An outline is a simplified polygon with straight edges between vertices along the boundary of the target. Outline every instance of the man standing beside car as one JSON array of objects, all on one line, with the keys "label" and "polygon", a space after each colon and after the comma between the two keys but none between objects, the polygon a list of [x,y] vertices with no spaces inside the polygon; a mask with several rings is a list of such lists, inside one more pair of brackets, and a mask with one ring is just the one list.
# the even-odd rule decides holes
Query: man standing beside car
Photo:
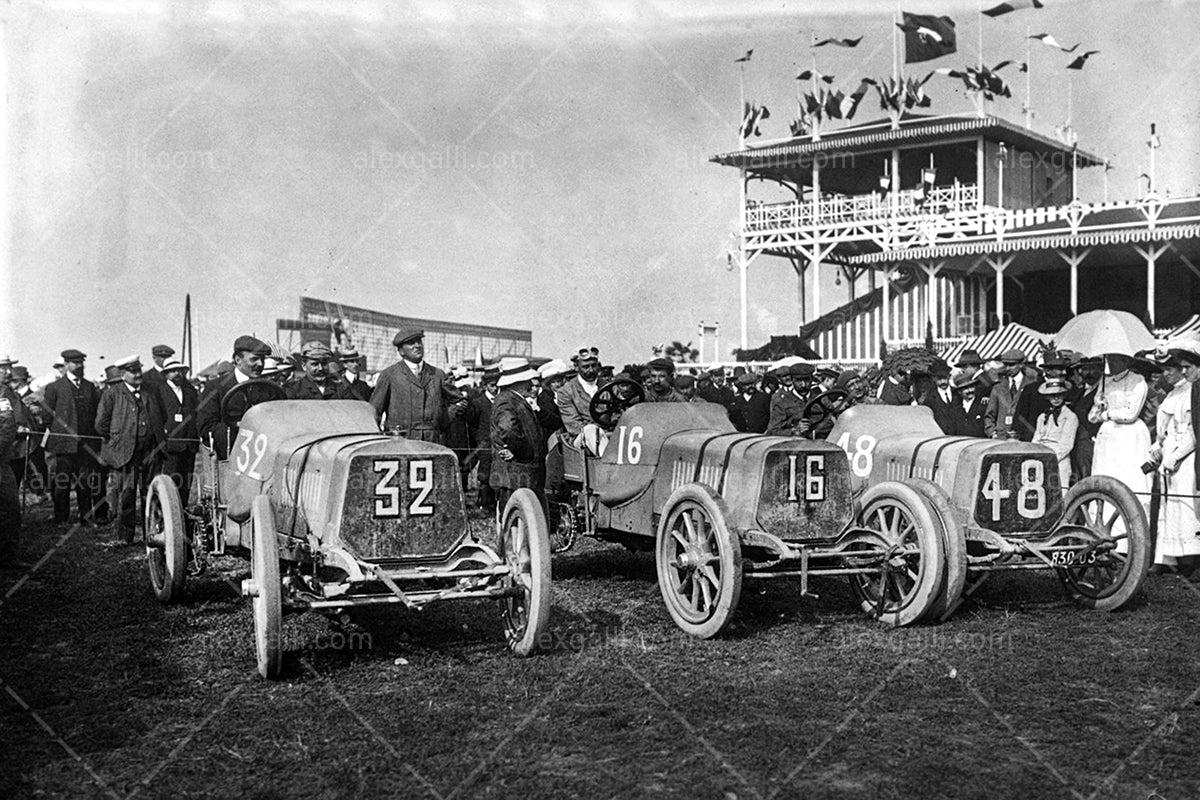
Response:
[{"label": "man standing beside car", "polygon": [[468,402],[446,373],[424,361],[423,330],[415,328],[401,329],[392,340],[400,356],[399,361],[381,372],[370,401],[384,430],[410,438],[444,445],[450,421],[462,414]]},{"label": "man standing beside car", "polygon": [[169,359],[162,366],[163,382],[155,386],[147,386],[143,380],[143,388],[157,392],[152,398],[158,402],[158,413],[165,427],[166,438],[162,447],[158,471],[171,477],[176,485],[183,504],[188,502],[196,455],[199,448],[199,436],[197,431],[196,416],[198,404],[198,393],[187,378],[188,366],[174,359]]},{"label": "man standing beside car", "polygon": [[166,441],[165,425],[158,415],[160,407],[151,397],[153,386],[143,390],[141,363],[136,355],[115,362],[122,379],[108,388],[101,397],[96,418],[96,431],[103,437],[101,460],[110,468],[113,528],[117,538],[132,543],[137,527],[137,497],[147,484],[154,452]]},{"label": "man standing beside car", "polygon": [[503,510],[514,490],[521,488],[531,488],[544,506],[546,470],[545,465],[547,451],[546,442],[532,406],[534,399],[533,381],[539,376],[525,358],[509,358],[501,361],[498,383],[499,391],[491,411],[490,424],[490,437],[492,453],[490,484],[496,491],[496,505]]},{"label": "man standing beside car", "polygon": [[44,395],[47,409],[53,414],[46,450],[52,456],[50,464],[55,523],[69,522],[71,491],[75,492],[80,524],[90,525],[94,523],[93,516],[101,498],[97,458],[99,443],[94,424],[100,396],[95,385],[83,377],[86,355],[75,348],[62,351],[65,375],[47,386]]}]

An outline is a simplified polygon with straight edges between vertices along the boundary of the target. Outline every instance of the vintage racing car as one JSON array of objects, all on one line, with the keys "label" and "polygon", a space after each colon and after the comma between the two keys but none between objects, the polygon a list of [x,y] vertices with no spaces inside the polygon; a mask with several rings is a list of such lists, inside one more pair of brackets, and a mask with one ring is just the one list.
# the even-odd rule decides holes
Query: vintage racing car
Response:
[{"label": "vintage racing car", "polygon": [[550,553],[545,516],[535,495],[528,489],[515,492],[502,515],[496,549],[476,539],[468,530],[457,459],[448,447],[381,434],[370,404],[358,401],[281,401],[282,389],[266,380],[251,380],[233,387],[222,401],[222,417],[241,426],[225,461],[212,449],[201,446],[197,503],[184,507],[170,476],[156,476],[148,488],[145,506],[145,541],[152,587],[162,603],[180,598],[187,575],[203,573],[211,556],[234,553],[251,558],[251,574],[241,590],[253,599],[258,670],[266,678],[278,677],[282,663],[281,608],[334,610],[389,602],[420,610],[434,601],[464,598],[494,598],[501,602],[508,646],[522,656],[536,650],[548,623],[550,600]]},{"label": "vintage racing car", "polygon": [[654,550],[658,584],[670,616],[683,631],[702,638],[713,637],[727,627],[738,604],[743,578],[799,577],[801,594],[808,595],[812,576],[847,576],[866,612],[892,625],[910,625],[925,617],[943,592],[945,552],[930,500],[903,480],[881,482],[854,502],[846,453],[824,441],[736,432],[722,406],[705,403],[644,403],[640,385],[620,378],[599,388],[591,403],[592,420],[611,432],[600,458],[558,440],[547,459],[547,489],[554,549],[566,550],[582,535],[617,542],[633,549]]},{"label": "vintage racing car", "polygon": [[1111,477],[1085,477],[1063,495],[1055,454],[1047,447],[1031,443],[944,435],[927,407],[859,405],[842,412],[827,439],[847,453],[855,492],[868,492],[881,483],[907,479],[934,504],[947,551],[946,595],[934,611],[944,619],[995,570],[1054,570],[1073,597],[1082,605],[1107,610],[1119,609],[1139,592],[1149,563],[1151,545],[1144,508],[1129,488]]}]

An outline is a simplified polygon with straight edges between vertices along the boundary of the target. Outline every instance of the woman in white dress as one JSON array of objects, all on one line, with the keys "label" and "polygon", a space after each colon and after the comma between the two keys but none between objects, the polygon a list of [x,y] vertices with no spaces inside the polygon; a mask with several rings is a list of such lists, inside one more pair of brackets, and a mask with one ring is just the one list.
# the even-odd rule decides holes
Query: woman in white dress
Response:
[{"label": "woman in white dress", "polygon": [[[1101,424],[1095,440],[1092,475],[1112,477],[1126,484],[1135,494],[1142,505],[1148,520],[1151,485],[1151,476],[1140,469],[1151,442],[1148,427],[1138,418],[1149,392],[1144,377],[1130,370],[1133,360],[1128,355],[1106,355],[1106,372],[1089,415],[1089,421]],[[1123,538],[1117,545],[1117,552],[1128,552]]]},{"label": "woman in white dress", "polygon": [[1049,446],[1055,453],[1058,463],[1061,490],[1065,493],[1069,488],[1071,468],[1071,454],[1074,447],[1078,425],[1078,419],[1074,412],[1064,404],[1069,387],[1064,380],[1056,378],[1047,378],[1038,389],[1039,393],[1046,397],[1051,408],[1038,416],[1032,442]]},{"label": "woman in white dress", "polygon": [[1164,365],[1164,377],[1173,387],[1159,407],[1156,423],[1157,441],[1150,447],[1149,460],[1159,466],[1162,475],[1165,501],[1161,504],[1155,552],[1155,564],[1160,567],[1173,566],[1185,574],[1191,573],[1200,557],[1200,539],[1196,505],[1195,456],[1196,438],[1191,415],[1191,383],[1200,377],[1200,342],[1168,342],[1169,356]]}]

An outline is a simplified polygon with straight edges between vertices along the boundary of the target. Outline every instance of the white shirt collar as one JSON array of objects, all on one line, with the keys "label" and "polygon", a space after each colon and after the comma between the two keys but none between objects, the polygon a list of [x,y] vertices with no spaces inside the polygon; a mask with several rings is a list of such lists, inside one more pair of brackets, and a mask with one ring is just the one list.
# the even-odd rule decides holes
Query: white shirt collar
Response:
[{"label": "white shirt collar", "polygon": [[235,368],[234,372],[236,383],[242,383],[252,379],[251,376],[244,373],[239,368]]},{"label": "white shirt collar", "polygon": [[401,360],[415,376],[419,376],[422,366],[424,362],[412,362],[405,358],[401,358]]},{"label": "white shirt collar", "polygon": [[598,389],[598,381],[589,382],[582,378],[582,376],[577,376],[577,379],[589,396],[593,396]]}]

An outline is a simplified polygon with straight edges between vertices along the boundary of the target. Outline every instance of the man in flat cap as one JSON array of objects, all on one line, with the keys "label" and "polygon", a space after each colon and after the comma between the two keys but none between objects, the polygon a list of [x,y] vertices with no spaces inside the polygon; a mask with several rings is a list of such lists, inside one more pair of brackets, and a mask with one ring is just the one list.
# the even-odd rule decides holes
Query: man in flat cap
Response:
[{"label": "man in flat cap", "polygon": [[116,361],[114,365],[120,372],[121,380],[106,389],[100,399],[96,419],[96,430],[103,439],[100,455],[102,462],[109,467],[110,488],[109,499],[114,531],[118,539],[131,543],[138,528],[137,499],[148,483],[152,463],[166,439],[166,431],[154,385],[144,388],[142,381],[142,370],[139,358],[135,355]]},{"label": "man in flat cap", "polygon": [[201,440],[210,442],[220,459],[226,459],[231,444],[236,439],[238,428],[237,424],[226,424],[221,418],[221,400],[226,392],[238,384],[261,377],[265,359],[273,352],[268,344],[250,335],[241,335],[234,341],[232,359],[234,368],[229,372],[208,382],[200,398],[196,416],[198,433]]},{"label": "man in flat cap", "polygon": [[330,400],[335,399],[354,399],[346,385],[334,378],[330,371],[330,366],[334,358],[334,354],[328,345],[320,341],[310,341],[302,344],[301,353],[303,374],[288,383],[286,389],[288,399]]},{"label": "man in flat cap", "polygon": [[44,394],[46,406],[52,415],[49,437],[45,448],[49,456],[55,523],[68,523],[70,516],[70,494],[75,491],[79,523],[87,525],[95,524],[96,507],[101,500],[100,477],[98,472],[100,439],[95,428],[95,421],[99,400],[99,393],[95,385],[84,377],[85,354],[75,348],[62,351],[65,375],[47,386]]},{"label": "man in flat cap", "polygon": [[157,404],[157,414],[164,424],[165,440],[161,448],[157,468],[159,473],[169,475],[175,483],[185,504],[189,495],[194,469],[195,458],[199,448],[199,436],[196,417],[199,400],[198,392],[188,379],[188,366],[174,359],[168,359],[162,366],[161,370],[165,379],[162,384],[147,386],[143,380],[143,389],[151,393],[151,400]]},{"label": "man in flat cap", "polygon": [[736,393],[729,407],[729,416],[736,429],[741,432],[760,433],[765,432],[770,420],[771,397],[757,388],[758,376],[751,372],[743,372],[735,378]]},{"label": "man in flat cap", "polygon": [[413,439],[444,444],[451,419],[462,414],[466,407],[466,399],[446,373],[424,361],[423,330],[415,328],[399,330],[393,341],[401,358],[381,372],[370,400],[383,429]]},{"label": "man in flat cap", "polygon": [[165,383],[165,377],[162,371],[163,366],[167,359],[175,355],[174,349],[165,344],[159,344],[152,347],[151,351],[153,364],[142,372],[142,383],[157,386]]},{"label": "man in flat cap", "polygon": [[576,446],[580,446],[583,429],[586,425],[593,424],[590,414],[590,403],[599,386],[600,365],[598,355],[598,349],[594,347],[583,347],[571,358],[577,374],[563,385],[556,394],[556,401],[568,439]]},{"label": "man in flat cap", "polygon": [[688,398],[674,387],[675,369],[674,362],[667,358],[660,357],[654,359],[647,363],[647,374],[645,380],[645,402],[688,402]]},{"label": "man in flat cap", "polygon": [[[1004,371],[990,393],[987,413],[985,417],[985,429],[989,438],[1017,440],[1022,439],[1022,432],[1017,415],[1017,405],[1023,391],[1032,381],[1025,369],[1026,355],[1020,348],[1012,348],[1001,354],[1000,360],[1004,366]],[[1029,427],[1028,438],[1032,438],[1033,428]]]},{"label": "man in flat cap", "polygon": [[808,400],[811,383],[815,370],[811,364],[798,363],[784,369],[791,380],[790,386],[781,385],[780,389],[771,397],[770,418],[765,433],[769,435],[798,436],[806,434],[810,429],[810,422],[804,417],[803,410]]},{"label": "man in flat cap", "polygon": [[343,369],[341,380],[346,386],[352,398],[369,402],[373,390],[360,376],[362,364],[362,358],[356,349],[351,348],[345,351],[335,354],[335,359],[339,361]]}]

